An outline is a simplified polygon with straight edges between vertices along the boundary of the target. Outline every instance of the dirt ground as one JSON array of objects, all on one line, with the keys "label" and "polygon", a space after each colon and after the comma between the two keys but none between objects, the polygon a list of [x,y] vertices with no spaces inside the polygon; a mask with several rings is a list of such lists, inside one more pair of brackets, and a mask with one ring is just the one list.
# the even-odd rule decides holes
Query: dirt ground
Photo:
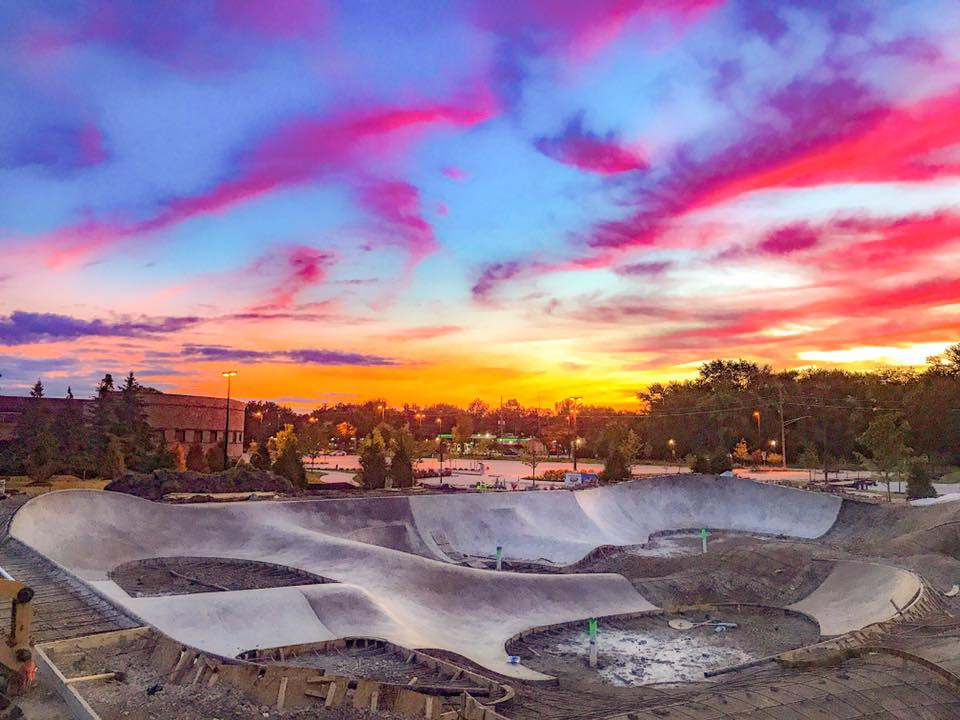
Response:
[{"label": "dirt ground", "polygon": [[[703,681],[705,670],[714,670],[765,657],[817,641],[820,635],[816,624],[804,617],[775,610],[730,607],[711,612],[689,612],[682,615],[657,615],[625,619],[619,618],[601,619],[598,629],[598,665],[595,669],[588,667],[589,643],[585,624],[570,625],[547,633],[534,634],[512,642],[507,649],[509,653],[520,656],[524,665],[567,682],[574,678],[578,684],[591,683],[619,686],[628,686]],[[678,617],[699,626],[686,630],[675,630],[667,622]]]},{"label": "dirt ground", "polygon": [[304,720],[315,718],[326,720],[364,720],[375,717],[396,720],[400,717],[390,713],[371,714],[348,707],[326,708],[319,702],[317,706],[279,711],[274,707],[258,705],[248,700],[237,690],[224,685],[200,686],[171,684],[151,665],[152,644],[147,638],[124,646],[83,651],[54,659],[58,666],[68,677],[121,670],[125,673],[124,681],[95,681],[76,686],[83,696],[104,720],[242,720],[263,719]]},{"label": "dirt ground", "polygon": [[325,583],[327,579],[288,567],[257,562],[229,559],[176,557],[149,559],[120,566],[109,574],[110,578],[133,597],[174,595],[231,590],[241,590]]},{"label": "dirt ground", "polygon": [[384,646],[372,645],[368,647],[357,646],[342,648],[334,648],[328,652],[304,651],[296,655],[287,655],[282,662],[278,659],[270,660],[261,659],[256,662],[323,669],[326,674],[343,675],[359,678],[368,678],[394,684],[430,686],[437,687],[461,687],[472,686],[468,679],[462,678],[454,680],[443,673],[415,664],[406,664],[404,660]]},{"label": "dirt ground", "polygon": [[[576,565],[576,572],[612,572],[621,574],[631,581],[641,594],[653,603],[665,607],[706,603],[739,602],[784,607],[811,593],[829,574],[833,563],[813,561],[817,557],[831,557],[831,552],[818,549],[816,544],[717,532],[708,542],[708,552],[704,555],[699,552],[700,538],[669,537],[654,539],[654,548],[662,549],[665,543],[670,543],[671,552],[650,553],[650,544],[636,548],[618,548]],[[690,543],[695,543],[696,552],[689,555]]]}]

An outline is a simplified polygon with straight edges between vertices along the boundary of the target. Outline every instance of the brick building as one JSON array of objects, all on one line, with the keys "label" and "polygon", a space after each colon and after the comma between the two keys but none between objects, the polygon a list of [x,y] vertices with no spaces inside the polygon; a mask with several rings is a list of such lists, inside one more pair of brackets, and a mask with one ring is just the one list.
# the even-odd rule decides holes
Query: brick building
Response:
[{"label": "brick building", "polygon": [[[199,443],[205,451],[223,441],[226,417],[226,398],[152,393],[145,393],[141,395],[148,424],[162,433],[166,445],[171,448],[181,445],[187,447]],[[0,440],[5,440],[13,437],[19,417],[30,398],[21,396],[0,396]],[[230,428],[227,448],[229,457],[238,457],[242,454],[245,402],[237,400],[230,400]],[[43,398],[42,401],[54,414],[66,400],[59,398]],[[77,399],[82,406],[88,407],[93,401]]]}]

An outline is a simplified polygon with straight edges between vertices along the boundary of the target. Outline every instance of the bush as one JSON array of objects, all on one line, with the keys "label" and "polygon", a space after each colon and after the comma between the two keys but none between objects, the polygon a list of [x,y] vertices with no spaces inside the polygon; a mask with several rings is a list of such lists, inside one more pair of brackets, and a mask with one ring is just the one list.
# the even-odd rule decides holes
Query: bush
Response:
[{"label": "bush", "polygon": [[301,456],[295,444],[291,443],[286,445],[280,453],[272,468],[274,473],[283,477],[290,481],[294,486],[301,489],[307,486],[307,482],[306,475]]},{"label": "bush", "polygon": [[711,452],[703,451],[699,451],[689,458],[689,465],[693,473],[718,475],[724,472],[732,470],[732,463],[730,458],[724,450],[717,449]]},{"label": "bush", "polygon": [[256,492],[274,492],[292,495],[296,490],[290,481],[271,472],[244,466],[240,466],[218,473],[206,474],[190,471],[182,472],[171,470],[156,470],[151,473],[127,472],[106,486],[105,490],[124,493],[156,501],[161,500],[164,495],[180,492],[199,493]]},{"label": "bush", "polygon": [[206,472],[208,468],[206,462],[202,448],[200,444],[192,444],[189,449],[186,456],[186,466],[188,471],[199,472]]},{"label": "bush", "polygon": [[564,482],[567,470],[557,469],[550,469],[543,472],[539,478],[545,481],[558,482]]},{"label": "bush", "polygon": [[910,464],[907,485],[907,495],[908,499],[916,499],[937,497],[937,492],[933,486],[927,463],[922,460],[915,460]]},{"label": "bush", "polygon": [[223,446],[222,443],[210,448],[205,453],[204,458],[207,470],[211,472],[219,472],[225,470],[223,454]]}]

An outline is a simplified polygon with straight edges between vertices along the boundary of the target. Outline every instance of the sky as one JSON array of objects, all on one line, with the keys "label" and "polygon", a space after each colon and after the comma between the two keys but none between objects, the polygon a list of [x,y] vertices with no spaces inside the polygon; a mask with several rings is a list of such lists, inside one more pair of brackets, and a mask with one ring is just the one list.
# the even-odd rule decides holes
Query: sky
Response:
[{"label": "sky", "polygon": [[960,337],[960,3],[782,2],[715,0],[491,0],[343,1],[6,0],[0,14],[0,393],[22,394],[41,377],[49,394],[89,395],[102,373],[135,371],[143,382],[168,392],[223,394],[222,370],[236,370],[235,395],[308,407],[382,397],[394,405],[513,398],[546,405],[575,394],[588,403],[629,407],[645,383],[692,376],[710,358],[746,358],[780,368],[918,365]]}]

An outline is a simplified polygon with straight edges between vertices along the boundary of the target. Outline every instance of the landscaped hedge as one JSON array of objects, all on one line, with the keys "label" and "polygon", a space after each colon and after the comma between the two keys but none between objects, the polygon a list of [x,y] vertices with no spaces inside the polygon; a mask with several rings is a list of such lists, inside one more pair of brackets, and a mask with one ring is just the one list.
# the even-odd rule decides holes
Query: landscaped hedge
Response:
[{"label": "landscaped hedge", "polygon": [[106,486],[106,490],[125,493],[152,500],[159,500],[169,493],[221,493],[244,492],[274,492],[288,494],[295,494],[296,490],[290,481],[271,472],[246,466],[233,468],[219,473],[203,473],[192,471],[180,472],[172,470],[156,470],[151,473],[128,472]]}]

